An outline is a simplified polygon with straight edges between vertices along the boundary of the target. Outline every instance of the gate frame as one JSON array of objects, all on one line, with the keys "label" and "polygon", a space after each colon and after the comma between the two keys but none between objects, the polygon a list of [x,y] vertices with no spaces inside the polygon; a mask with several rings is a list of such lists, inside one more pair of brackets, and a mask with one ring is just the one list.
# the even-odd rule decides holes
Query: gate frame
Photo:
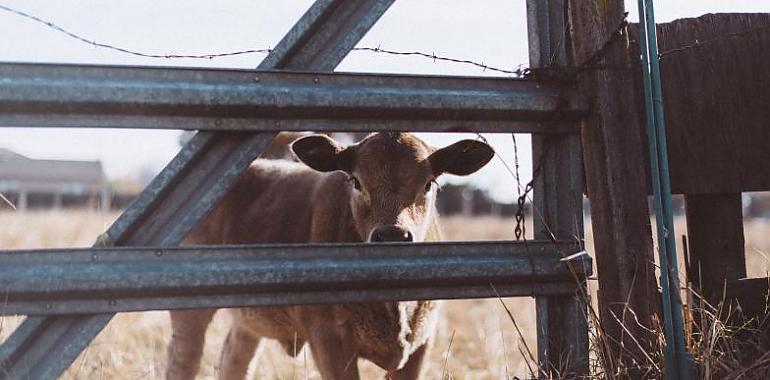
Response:
[{"label": "gate frame", "polygon": [[[202,131],[193,137],[97,242],[95,247],[116,246],[141,246],[170,247],[178,245],[184,237],[230,187],[274,136],[274,132],[216,132]],[[355,2],[340,0],[317,0],[259,66],[259,70],[303,70],[332,71],[392,4],[395,0],[364,0]],[[583,242],[581,153],[579,136],[574,129],[572,133],[561,135],[536,134],[533,138],[534,166],[542,166],[543,175],[536,178],[535,201],[535,230],[535,238]],[[0,361],[4,376],[45,379],[58,377],[109,321],[114,314],[102,314],[29,316],[0,347]],[[584,278],[574,277],[576,289],[570,296],[537,296],[538,348],[542,377],[553,369],[563,376],[588,374],[588,351]],[[527,0],[531,60],[536,68],[569,67],[569,33],[566,28],[566,0],[550,1]],[[571,267],[571,262],[554,263]],[[564,257],[575,252],[560,252]],[[553,57],[547,63],[543,57]],[[371,249],[362,244],[361,250]]]}]

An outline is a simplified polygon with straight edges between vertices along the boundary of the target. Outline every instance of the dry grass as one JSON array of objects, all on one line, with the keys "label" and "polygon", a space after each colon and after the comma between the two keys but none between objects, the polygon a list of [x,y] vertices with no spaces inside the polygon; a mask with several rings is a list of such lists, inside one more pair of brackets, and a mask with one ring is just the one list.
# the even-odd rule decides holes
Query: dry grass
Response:
[{"label": "dry grass", "polygon": [[[444,317],[439,327],[436,343],[430,359],[430,371],[427,378],[486,379],[506,379],[530,376],[521,352],[520,342],[504,309],[497,300],[447,301],[444,305]],[[165,347],[170,334],[167,312],[120,313],[65,373],[64,379],[163,379],[166,360]],[[25,248],[89,246],[117,215],[79,212],[26,213],[0,212],[0,249]],[[308,352],[301,352],[296,359],[290,359],[274,342],[267,342],[259,350],[251,370],[254,379],[319,379]],[[513,221],[487,217],[469,218],[452,217],[443,220],[447,240],[489,240],[512,239]],[[770,237],[767,233],[770,223],[763,221],[750,221],[745,225],[748,267],[751,276],[765,276],[770,270]],[[218,314],[208,332],[206,349],[199,379],[216,378],[218,357],[228,324],[226,315]],[[527,344],[534,349],[535,345],[534,303],[530,298],[505,299],[525,336]],[[708,339],[698,343],[701,351],[725,350],[732,329],[715,321]],[[0,318],[0,338],[7,336],[19,322],[19,317]],[[370,363],[361,362],[362,378],[382,378],[383,372]],[[592,242],[588,227],[587,247],[591,252]],[[684,232],[683,221],[678,221],[677,231]]]}]

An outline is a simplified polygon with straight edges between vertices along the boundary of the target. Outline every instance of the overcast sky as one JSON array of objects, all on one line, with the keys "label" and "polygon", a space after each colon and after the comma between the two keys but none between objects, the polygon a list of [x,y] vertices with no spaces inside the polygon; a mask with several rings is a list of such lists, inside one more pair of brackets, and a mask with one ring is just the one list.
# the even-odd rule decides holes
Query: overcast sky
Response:
[{"label": "overcast sky", "polygon": [[[191,0],[50,0],[46,1],[0,0],[0,4],[36,15],[88,39],[149,53],[202,54],[273,47],[313,1],[307,0],[221,0],[217,1]],[[398,0],[358,45],[409,51],[417,50],[456,58],[469,59],[508,69],[527,63],[527,48],[524,0]],[[130,176],[142,169],[159,170],[178,150],[178,131],[87,130],[0,128],[0,145],[34,158],[98,159],[104,162],[108,175],[114,178]],[[206,60],[140,58],[86,45],[42,25],[0,10],[0,61],[45,62],[250,68],[256,67],[263,56],[258,54]],[[397,57],[354,51],[336,70],[345,71],[494,76],[499,74],[467,66],[435,62],[422,58]],[[716,12],[770,12],[770,1],[750,0],[670,0],[655,2],[658,22]],[[496,160],[471,178],[479,187],[490,189],[496,197],[507,200],[513,199],[515,183],[500,161]],[[506,162],[514,163],[511,135],[484,134]],[[528,179],[531,166],[528,136],[518,136],[522,174]],[[446,145],[465,136],[425,134],[424,138],[434,146]],[[636,0],[626,3],[632,20],[636,20]]]}]

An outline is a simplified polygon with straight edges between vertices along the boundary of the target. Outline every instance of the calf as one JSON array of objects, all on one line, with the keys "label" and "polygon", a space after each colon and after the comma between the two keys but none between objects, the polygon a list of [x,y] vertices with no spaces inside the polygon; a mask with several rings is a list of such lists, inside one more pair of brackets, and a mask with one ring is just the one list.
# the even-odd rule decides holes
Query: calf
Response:
[{"label": "calf", "polygon": [[[380,133],[370,135],[358,144],[343,147],[327,136],[313,135],[301,138],[292,144],[292,150],[302,163],[280,161],[256,160],[233,188],[206,218],[190,234],[185,242],[191,244],[308,243],[315,242],[415,242],[439,240],[435,179],[442,174],[468,175],[483,167],[493,156],[493,150],[483,142],[464,140],[441,149],[433,149],[413,135],[404,133]],[[437,304],[431,301],[265,307],[228,309],[234,319],[220,360],[220,379],[243,379],[260,338],[271,338],[280,342],[289,354],[294,355],[307,341],[323,379],[358,379],[357,358],[365,358],[385,369],[390,379],[417,379],[420,375],[423,361],[428,352],[437,316]],[[166,376],[170,379],[191,379],[197,373],[204,343],[204,333],[216,310],[192,310],[171,312],[173,335],[168,349],[169,365]]]}]

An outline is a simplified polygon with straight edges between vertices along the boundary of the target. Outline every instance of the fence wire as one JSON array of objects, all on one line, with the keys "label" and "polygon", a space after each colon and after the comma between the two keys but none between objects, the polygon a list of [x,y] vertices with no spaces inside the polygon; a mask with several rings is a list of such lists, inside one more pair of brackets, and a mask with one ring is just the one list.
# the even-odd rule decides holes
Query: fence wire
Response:
[{"label": "fence wire", "polygon": [[[194,54],[166,53],[161,54],[144,52],[90,39],[62,27],[51,21],[43,19],[35,15],[6,6],[0,4],[0,9],[43,25],[53,30],[85,44],[129,55],[146,58],[169,59],[198,59],[209,60],[226,57],[255,54],[267,54],[273,51],[271,47],[240,50],[216,53]],[[484,70],[519,77],[525,77],[528,71],[522,63],[513,69],[506,69],[486,64],[482,61],[455,58],[439,55],[434,52],[430,53],[415,51],[400,51],[385,49],[377,45],[376,47],[357,47],[351,50],[357,52],[367,52],[397,56],[415,56],[430,59],[435,62],[439,61],[472,66]]]},{"label": "fence wire", "polygon": [[[522,63],[511,69],[486,64],[483,60],[464,59],[445,56],[433,52],[429,53],[420,51],[402,51],[387,49],[380,46],[372,47],[356,47],[351,51],[398,56],[411,56],[429,59],[435,62],[444,62],[475,67],[484,71],[489,71],[520,78],[532,78],[561,82],[572,82],[577,73],[588,70],[632,70],[628,65],[619,65],[602,63],[606,55],[611,49],[612,45],[626,35],[626,29],[629,25],[626,13],[608,39],[592,54],[580,64],[571,68],[559,68],[531,69]],[[91,39],[71,31],[51,21],[23,11],[0,4],[1,10],[40,24],[82,43],[96,47],[138,57],[160,59],[200,59],[209,60],[220,58],[256,54],[268,54],[273,50],[269,47],[239,50],[226,52],[197,54],[167,53],[149,53]],[[530,182],[523,184],[519,172],[519,162],[517,141],[514,134],[514,163],[513,168],[495,151],[497,157],[511,176],[515,179],[517,186],[517,202],[515,235],[517,240],[524,239],[525,230],[524,219],[525,204],[528,200],[533,209],[533,214],[538,213],[530,196],[534,186],[534,182],[539,175],[540,165],[533,169],[533,175]],[[762,26],[706,40],[700,40],[687,46],[661,51],[658,56],[660,60],[669,55],[704,46],[717,41],[742,37],[770,28],[770,26]],[[479,139],[487,141],[481,134],[477,134]],[[10,204],[7,199],[0,198],[0,200]]]},{"label": "fence wire", "polygon": [[[482,60],[467,59],[444,56],[434,52],[412,51],[401,51],[382,48],[381,46],[371,47],[356,47],[351,51],[398,56],[409,56],[425,58],[437,62],[443,62],[471,66],[486,71],[494,72],[520,78],[536,77],[540,79],[563,81],[571,81],[578,72],[589,70],[633,70],[627,65],[603,64],[601,62],[614,43],[627,34],[624,30],[629,26],[627,11],[618,26],[611,34],[609,39],[588,58],[575,67],[558,70],[552,68],[544,69],[531,69],[523,63],[509,69],[487,64]],[[226,52],[195,54],[169,53],[149,53],[91,39],[71,31],[53,22],[23,11],[0,4],[0,10],[33,21],[85,44],[100,48],[138,57],[160,59],[198,59],[209,60],[220,58],[256,54],[267,54],[273,51],[271,47],[238,50]],[[659,52],[658,59],[662,59],[667,56],[692,49],[696,49],[711,43],[727,39],[744,37],[757,32],[770,29],[769,25],[765,25],[705,40],[699,40],[690,45],[666,50]]]}]

